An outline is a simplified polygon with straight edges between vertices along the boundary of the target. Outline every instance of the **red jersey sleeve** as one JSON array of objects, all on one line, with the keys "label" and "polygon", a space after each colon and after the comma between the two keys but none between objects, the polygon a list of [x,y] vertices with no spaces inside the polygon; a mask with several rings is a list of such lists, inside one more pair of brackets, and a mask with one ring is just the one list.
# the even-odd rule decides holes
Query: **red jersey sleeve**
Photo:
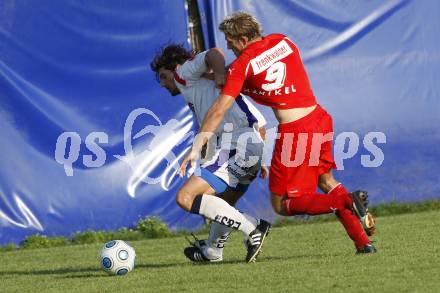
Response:
[{"label": "red jersey sleeve", "polygon": [[231,96],[235,98],[239,95],[242,89],[244,82],[246,78],[249,61],[249,56],[246,54],[242,54],[231,64],[229,68],[226,76],[226,80],[221,92],[222,95],[227,95]]}]

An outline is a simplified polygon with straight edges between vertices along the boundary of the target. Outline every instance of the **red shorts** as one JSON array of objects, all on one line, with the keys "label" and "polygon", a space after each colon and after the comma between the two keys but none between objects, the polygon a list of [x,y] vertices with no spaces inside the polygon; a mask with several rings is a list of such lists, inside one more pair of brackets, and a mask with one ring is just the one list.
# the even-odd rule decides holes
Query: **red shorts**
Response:
[{"label": "red shorts", "polygon": [[306,193],[312,193],[316,192],[319,175],[323,174],[336,167],[332,154],[333,134],[332,118],[321,106],[317,105],[317,107],[308,115],[298,120],[278,126],[279,137],[276,142],[273,153],[269,177],[269,185],[270,191],[281,196],[285,195],[294,197]]}]

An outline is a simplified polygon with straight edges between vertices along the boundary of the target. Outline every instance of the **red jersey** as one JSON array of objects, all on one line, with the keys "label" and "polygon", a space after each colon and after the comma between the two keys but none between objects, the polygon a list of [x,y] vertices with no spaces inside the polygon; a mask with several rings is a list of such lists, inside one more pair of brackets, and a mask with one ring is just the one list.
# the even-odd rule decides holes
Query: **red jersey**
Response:
[{"label": "red jersey", "polygon": [[258,103],[279,109],[284,109],[306,107],[312,106],[316,104],[316,100],[313,93],[305,70],[301,60],[299,52],[295,44],[283,34],[271,34],[254,43],[250,44],[231,65],[228,71],[226,81],[221,93],[227,95],[234,97],[238,96],[240,92],[251,97]]}]

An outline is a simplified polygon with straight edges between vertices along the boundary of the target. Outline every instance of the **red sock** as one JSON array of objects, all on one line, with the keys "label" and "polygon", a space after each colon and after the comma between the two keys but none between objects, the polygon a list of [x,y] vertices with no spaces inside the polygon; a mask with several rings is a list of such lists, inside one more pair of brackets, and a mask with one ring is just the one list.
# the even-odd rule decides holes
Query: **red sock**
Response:
[{"label": "red sock", "polygon": [[342,184],[339,184],[326,195],[325,194],[313,193],[303,194],[297,197],[288,198],[284,202],[285,209],[289,215],[295,215],[302,214],[315,215],[326,214],[334,212],[346,230],[348,235],[355,243],[356,248],[361,248],[370,243],[369,239],[364,231],[358,218],[353,213],[351,209],[353,204],[352,199],[348,192]]},{"label": "red sock", "polygon": [[326,194],[331,195],[336,195],[345,197],[346,203],[347,204],[346,207],[347,208],[351,209],[353,202],[351,196],[349,196],[349,192],[347,190],[342,184],[341,182],[334,187]]},{"label": "red sock", "polygon": [[362,226],[359,220],[355,214],[349,209],[347,209],[335,212],[338,218],[344,227],[349,237],[353,240],[355,245],[357,249],[361,249],[367,244],[371,243]]},{"label": "red sock", "polygon": [[350,196],[346,193],[336,194],[327,194],[311,193],[307,193],[296,197],[289,198],[284,201],[285,209],[289,215],[306,214],[311,215],[315,215],[326,214],[334,212],[345,209],[352,204]]},{"label": "red sock", "polygon": [[[351,211],[353,203],[351,196],[348,196],[347,202],[348,204],[344,210],[339,210],[336,214],[338,218],[344,227],[346,231],[349,236],[354,242],[357,249],[363,248],[366,244],[370,244],[368,237],[363,229],[361,224],[359,220],[355,214]],[[331,190],[330,190],[328,194],[338,194],[340,195],[349,193],[345,187],[340,183]]]}]

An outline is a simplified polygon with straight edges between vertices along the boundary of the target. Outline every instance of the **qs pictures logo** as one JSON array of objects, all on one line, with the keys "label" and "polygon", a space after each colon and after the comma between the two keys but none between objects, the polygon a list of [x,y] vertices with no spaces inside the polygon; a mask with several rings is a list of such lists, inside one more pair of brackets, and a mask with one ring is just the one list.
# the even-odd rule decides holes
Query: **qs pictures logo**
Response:
[{"label": "qs pictures logo", "polygon": [[[132,180],[149,184],[156,184],[164,180],[164,177],[169,177],[177,171],[179,159],[183,156],[186,150],[176,156],[173,150],[174,147],[194,136],[194,134],[191,130],[192,127],[191,116],[186,117],[180,121],[173,119],[168,120],[166,123],[162,123],[158,116],[150,110],[145,108],[137,108],[130,113],[127,118],[124,125],[124,134],[123,138],[124,154],[115,154],[113,157],[129,165],[133,173]],[[73,164],[80,159],[80,150],[82,143],[81,136],[76,132],[64,132],[57,139],[55,151],[55,160],[62,165],[67,176],[73,176],[74,172]],[[93,154],[82,155],[82,163],[89,168],[93,168],[102,167],[106,162],[107,158],[107,154],[102,145],[108,144],[109,138],[108,134],[104,132],[92,132],[84,139],[85,147]],[[136,121],[142,115],[146,115],[153,118],[156,124],[144,126],[139,132],[133,134],[133,126]],[[167,166],[164,172],[159,176],[150,178],[150,174],[157,165],[165,160]],[[137,148],[132,142],[146,135],[151,137],[147,145],[144,144]]]}]

